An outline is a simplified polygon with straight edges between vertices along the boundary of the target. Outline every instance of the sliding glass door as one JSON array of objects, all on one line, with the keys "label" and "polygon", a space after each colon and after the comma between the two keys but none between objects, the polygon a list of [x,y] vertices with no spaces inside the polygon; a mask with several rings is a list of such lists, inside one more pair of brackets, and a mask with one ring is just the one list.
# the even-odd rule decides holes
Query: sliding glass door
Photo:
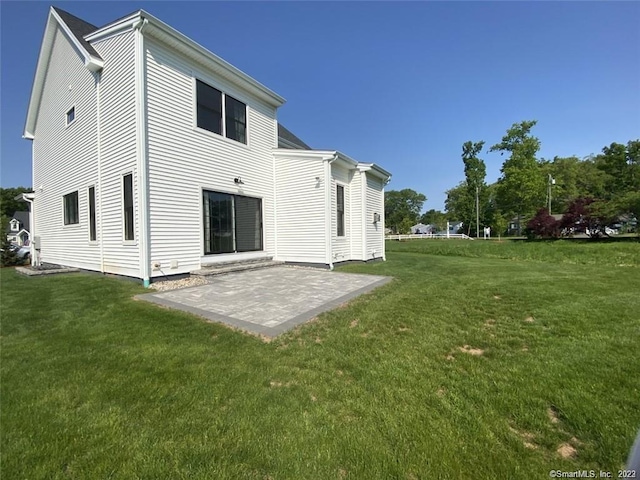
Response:
[{"label": "sliding glass door", "polygon": [[262,223],[261,200],[255,198],[216,192],[203,191],[203,200],[204,254],[212,254],[229,253],[262,250]]}]

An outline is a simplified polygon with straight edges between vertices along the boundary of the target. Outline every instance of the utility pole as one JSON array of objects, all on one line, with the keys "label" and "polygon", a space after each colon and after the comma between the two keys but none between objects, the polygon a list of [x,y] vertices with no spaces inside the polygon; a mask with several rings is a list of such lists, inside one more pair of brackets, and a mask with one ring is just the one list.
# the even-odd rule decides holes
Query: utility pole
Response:
[{"label": "utility pole", "polygon": [[552,185],[555,185],[555,179],[550,175],[552,174],[548,174],[548,212],[550,216],[551,214],[551,202],[552,198],[551,189]]},{"label": "utility pole", "polygon": [[477,184],[476,186],[476,237],[478,240],[479,236],[479,188]]}]

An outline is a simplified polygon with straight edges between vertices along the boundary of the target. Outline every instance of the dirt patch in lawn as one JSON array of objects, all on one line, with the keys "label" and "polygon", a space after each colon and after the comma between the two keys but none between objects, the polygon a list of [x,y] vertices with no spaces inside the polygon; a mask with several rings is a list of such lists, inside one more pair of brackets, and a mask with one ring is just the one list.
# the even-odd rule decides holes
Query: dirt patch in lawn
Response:
[{"label": "dirt patch in lawn", "polygon": [[484,322],[483,326],[487,328],[491,328],[495,327],[495,325],[496,321],[493,319],[488,319]]},{"label": "dirt patch in lawn", "polygon": [[464,353],[466,353],[473,356],[481,356],[485,353],[483,349],[476,348],[472,348],[472,347],[468,345],[465,345],[461,347],[458,347],[458,350]]},{"label": "dirt patch in lawn", "polygon": [[569,443],[565,442],[558,446],[557,450],[556,451],[562,458],[567,459],[571,459],[576,457],[577,453],[577,451],[575,447]]},{"label": "dirt patch in lawn", "polygon": [[532,316],[528,316],[528,317],[524,319],[524,322],[531,323],[535,322],[535,320]]},{"label": "dirt patch in lawn", "polygon": [[520,431],[510,426],[509,430],[520,438],[526,448],[532,449],[536,449],[539,447],[534,443],[535,435],[529,432],[524,431]]},{"label": "dirt patch in lawn", "polygon": [[349,328],[354,328],[358,325],[359,321],[358,319],[355,319],[351,321],[349,326],[351,327]]}]

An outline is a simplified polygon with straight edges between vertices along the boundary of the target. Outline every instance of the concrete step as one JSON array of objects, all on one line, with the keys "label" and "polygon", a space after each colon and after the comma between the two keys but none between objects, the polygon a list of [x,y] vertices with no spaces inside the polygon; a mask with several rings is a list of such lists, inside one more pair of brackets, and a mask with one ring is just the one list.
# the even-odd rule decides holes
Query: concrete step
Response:
[{"label": "concrete step", "polygon": [[282,261],[274,261],[270,259],[263,259],[239,261],[237,262],[225,262],[211,265],[195,271],[190,272],[191,275],[208,276],[224,274],[228,273],[272,267],[284,264]]}]

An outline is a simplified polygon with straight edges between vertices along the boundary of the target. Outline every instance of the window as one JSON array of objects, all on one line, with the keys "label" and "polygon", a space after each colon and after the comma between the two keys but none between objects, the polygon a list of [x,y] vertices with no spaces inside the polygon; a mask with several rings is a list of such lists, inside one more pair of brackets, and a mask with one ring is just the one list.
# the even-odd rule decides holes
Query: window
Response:
[{"label": "window", "polygon": [[96,222],[95,199],[95,187],[91,186],[88,190],[89,216],[89,241],[96,241]]},{"label": "window", "polygon": [[64,225],[79,224],[78,207],[78,190],[67,195],[63,196],[64,210]]},{"label": "window", "polygon": [[344,191],[344,187],[341,185],[337,185],[337,236],[345,236],[345,227]]},{"label": "window", "polygon": [[203,216],[204,250],[205,255],[227,253],[255,251],[262,250],[262,199],[209,191],[203,191]]},{"label": "window", "polygon": [[218,90],[198,80],[197,81],[197,126],[204,129],[218,134],[222,134],[222,93]]},{"label": "window", "polygon": [[225,97],[226,137],[246,144],[246,105],[230,96],[226,95]]},{"label": "window", "polygon": [[75,107],[72,107],[66,114],[66,125],[70,125],[75,119]]},{"label": "window", "polygon": [[128,174],[123,176],[123,205],[124,227],[124,239],[127,241],[135,240],[134,231],[134,215],[133,192],[133,187],[132,174]]},{"label": "window", "polygon": [[19,229],[19,223],[17,220],[13,219],[10,223],[11,227],[11,231],[18,231]]},{"label": "window", "polygon": [[230,139],[246,144],[247,140],[246,129],[247,125],[246,110],[246,104],[228,95],[224,94],[219,90],[197,79],[196,81],[197,127],[225,136]]}]

